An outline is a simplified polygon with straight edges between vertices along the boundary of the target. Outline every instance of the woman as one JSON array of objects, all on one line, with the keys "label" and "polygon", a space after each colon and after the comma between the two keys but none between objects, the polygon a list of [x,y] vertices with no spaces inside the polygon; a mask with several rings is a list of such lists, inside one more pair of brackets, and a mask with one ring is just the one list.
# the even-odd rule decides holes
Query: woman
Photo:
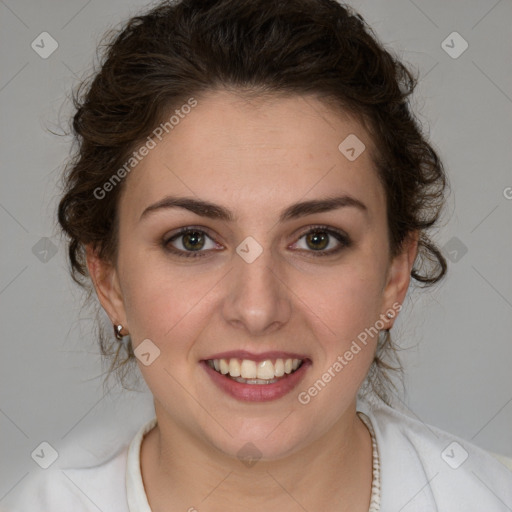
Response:
[{"label": "woman", "polygon": [[212,511],[216,510],[449,511],[511,510],[512,478],[510,471],[479,448],[391,408],[388,378],[395,359],[390,334],[412,279],[427,287],[445,276],[446,262],[427,232],[438,221],[447,181],[438,155],[423,136],[407,104],[416,83],[408,70],[381,46],[359,15],[331,0],[189,1],[160,4],[146,14],[132,18],[108,47],[102,67],[77,97],[73,125],[79,145],[66,175],[58,219],[69,240],[69,255],[74,278],[86,287],[90,281],[114,328],[111,339],[100,339],[105,353],[112,356],[112,367],[121,372],[135,362],[154,397],[156,415],[118,455],[94,467],[50,471],[25,492],[27,502],[19,510]]}]

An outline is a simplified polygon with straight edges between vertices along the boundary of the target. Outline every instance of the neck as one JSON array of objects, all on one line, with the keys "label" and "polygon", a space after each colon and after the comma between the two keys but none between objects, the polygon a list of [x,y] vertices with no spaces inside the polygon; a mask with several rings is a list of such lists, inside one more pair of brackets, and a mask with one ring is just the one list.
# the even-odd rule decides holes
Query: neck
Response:
[{"label": "neck", "polygon": [[263,508],[269,512],[287,510],[311,510],[367,512],[370,500],[372,476],[372,458],[371,437],[366,427],[357,415],[354,403],[338,422],[320,438],[290,455],[276,460],[259,460],[252,464],[244,464],[239,459],[228,456],[181,428],[165,416],[165,412],[155,405],[159,424],[143,439],[141,451],[141,467],[144,485],[150,506],[153,512],[168,510],[171,503],[176,510],[205,511],[220,510],[221,503],[223,512],[234,510],[259,511]]}]

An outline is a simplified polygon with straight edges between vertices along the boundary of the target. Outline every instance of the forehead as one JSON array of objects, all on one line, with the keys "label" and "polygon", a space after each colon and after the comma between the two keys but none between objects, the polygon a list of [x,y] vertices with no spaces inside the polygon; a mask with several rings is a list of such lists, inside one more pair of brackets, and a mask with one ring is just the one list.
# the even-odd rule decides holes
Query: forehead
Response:
[{"label": "forehead", "polygon": [[129,175],[122,201],[129,204],[133,215],[141,212],[150,203],[161,199],[165,194],[195,196],[217,203],[236,202],[239,209],[263,208],[277,211],[287,204],[302,199],[314,198],[342,193],[353,195],[377,209],[384,205],[383,191],[375,171],[372,158],[373,144],[367,132],[358,121],[310,96],[272,97],[248,99],[228,91],[217,91],[197,98],[197,105],[187,113],[175,118],[173,127],[140,162]]}]

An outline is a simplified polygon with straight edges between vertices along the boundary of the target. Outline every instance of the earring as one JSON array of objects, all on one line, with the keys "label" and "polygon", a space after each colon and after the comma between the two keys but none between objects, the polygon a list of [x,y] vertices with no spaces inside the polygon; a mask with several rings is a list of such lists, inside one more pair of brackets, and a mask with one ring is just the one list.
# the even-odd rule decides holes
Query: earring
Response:
[{"label": "earring", "polygon": [[118,341],[122,341],[124,336],[124,335],[120,334],[123,328],[124,327],[120,324],[115,325],[114,323],[113,327],[115,336]]},{"label": "earring", "polygon": [[392,314],[388,312],[386,316],[387,316],[388,319],[392,319],[393,317],[393,315]]}]

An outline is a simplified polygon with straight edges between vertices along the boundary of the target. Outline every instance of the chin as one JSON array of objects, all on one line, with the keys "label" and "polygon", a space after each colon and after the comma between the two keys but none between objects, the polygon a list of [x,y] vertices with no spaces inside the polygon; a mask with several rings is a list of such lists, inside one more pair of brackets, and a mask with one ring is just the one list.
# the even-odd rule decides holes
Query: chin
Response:
[{"label": "chin", "polygon": [[311,443],[314,437],[313,432],[308,433],[304,431],[304,425],[291,425],[283,420],[287,415],[266,421],[252,419],[240,421],[230,425],[231,438],[224,430],[220,436],[218,431],[214,433],[205,433],[206,438],[211,445],[228,457],[237,459],[249,466],[248,460],[271,461],[286,458]]}]

